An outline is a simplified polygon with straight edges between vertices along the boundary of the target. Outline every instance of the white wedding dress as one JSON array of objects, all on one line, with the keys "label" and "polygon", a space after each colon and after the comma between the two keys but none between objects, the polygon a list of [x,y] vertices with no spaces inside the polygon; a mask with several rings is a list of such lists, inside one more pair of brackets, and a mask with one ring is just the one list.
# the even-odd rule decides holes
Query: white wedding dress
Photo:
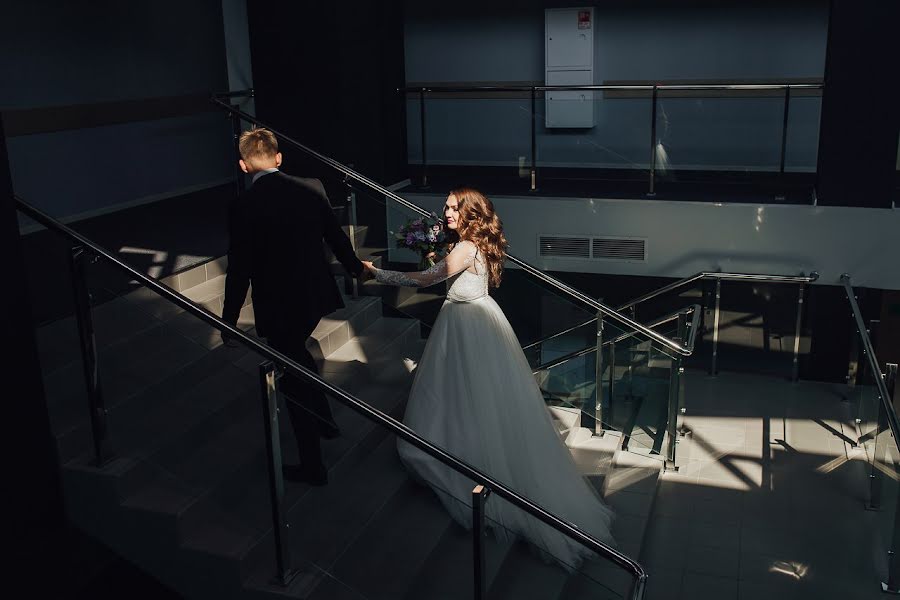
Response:
[{"label": "white wedding dress", "polygon": [[[610,546],[615,544],[610,531],[613,513],[581,473],[560,437],[515,334],[500,307],[488,294],[488,272],[473,243],[465,241],[458,243],[449,256],[430,269],[416,273],[376,270],[376,279],[382,283],[420,287],[450,279],[447,298],[437,318],[417,368],[403,422],[421,436]],[[593,555],[587,548],[495,495],[486,500],[487,523],[499,539],[525,538],[571,570]],[[414,476],[435,489],[452,518],[470,530],[473,481],[403,441],[397,441],[401,459]],[[448,264],[465,267],[449,273]]]}]

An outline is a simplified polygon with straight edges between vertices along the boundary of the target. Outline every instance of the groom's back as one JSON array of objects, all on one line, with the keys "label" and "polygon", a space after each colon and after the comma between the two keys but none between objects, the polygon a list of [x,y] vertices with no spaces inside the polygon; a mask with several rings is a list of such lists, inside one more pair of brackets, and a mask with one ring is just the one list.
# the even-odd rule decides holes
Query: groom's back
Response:
[{"label": "groom's back", "polygon": [[319,180],[294,177],[278,171],[258,178],[251,188],[237,200],[232,218],[241,221],[237,226],[245,230],[251,248],[250,273],[256,317],[284,325],[296,317],[309,315],[317,318],[344,305],[333,278],[323,244],[336,226],[324,188]]}]

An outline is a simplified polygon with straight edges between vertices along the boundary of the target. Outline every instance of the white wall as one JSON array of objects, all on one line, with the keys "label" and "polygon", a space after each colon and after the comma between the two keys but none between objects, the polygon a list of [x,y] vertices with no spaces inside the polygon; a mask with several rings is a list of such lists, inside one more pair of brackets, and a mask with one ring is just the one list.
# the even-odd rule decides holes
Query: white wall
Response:
[{"label": "white wall", "polygon": [[[503,222],[511,253],[544,270],[685,278],[703,270],[790,275],[815,271],[820,273],[819,284],[836,285],[842,273],[850,273],[854,285],[886,289],[900,289],[900,210],[861,208],[670,201],[492,196],[492,200]],[[538,237],[542,234],[605,236],[632,236],[647,239],[647,262],[618,262],[588,259],[543,258],[538,257]],[[430,210],[440,210],[446,195],[403,194],[406,198]],[[389,214],[388,228],[393,229],[402,217],[394,208]],[[410,254],[393,249],[390,260],[410,260]]]}]

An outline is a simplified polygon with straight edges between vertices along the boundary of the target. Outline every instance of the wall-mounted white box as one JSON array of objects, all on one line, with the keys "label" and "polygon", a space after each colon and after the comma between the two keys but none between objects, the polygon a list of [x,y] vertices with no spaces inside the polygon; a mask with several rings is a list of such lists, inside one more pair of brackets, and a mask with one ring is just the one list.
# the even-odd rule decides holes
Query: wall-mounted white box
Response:
[{"label": "wall-mounted white box", "polygon": [[[545,9],[545,85],[594,85],[594,11],[592,7]],[[595,126],[594,103],[594,91],[547,91],[545,97],[545,123],[547,128],[589,128]]]}]

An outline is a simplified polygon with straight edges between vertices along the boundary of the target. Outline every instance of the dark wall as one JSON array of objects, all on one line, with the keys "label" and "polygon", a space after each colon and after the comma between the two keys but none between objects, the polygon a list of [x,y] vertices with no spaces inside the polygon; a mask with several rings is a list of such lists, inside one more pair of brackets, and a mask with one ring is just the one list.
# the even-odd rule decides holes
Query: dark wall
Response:
[{"label": "dark wall", "polygon": [[8,358],[3,361],[3,397],[16,399],[9,403],[5,412],[7,448],[15,454],[15,459],[8,457],[4,471],[5,491],[4,529],[15,543],[9,544],[7,551],[12,552],[16,573],[27,578],[45,575],[37,566],[64,528],[64,516],[55,445],[45,399],[22,253],[20,245],[2,122],[0,120],[0,197],[2,201],[0,233],[7,291],[3,296],[3,314],[15,316],[7,320]]},{"label": "dark wall", "polygon": [[877,0],[832,0],[831,5],[818,157],[817,195],[820,204],[827,205],[890,208],[897,180],[898,133],[900,129],[900,112],[897,107],[899,92],[896,37],[900,14],[900,3]]},{"label": "dark wall", "polygon": [[[270,4],[248,4],[248,13],[257,115],[260,119],[317,151],[349,165],[373,180],[386,185],[397,181],[405,173],[405,136],[402,106],[395,90],[403,85],[402,2],[393,0],[380,3],[351,2],[338,5],[323,3],[280,3],[275,10]],[[345,195],[335,171],[284,145],[285,171],[300,175],[312,175],[322,178],[334,204]],[[383,208],[371,199],[360,202],[360,219],[375,224],[384,221]],[[384,227],[372,227],[380,232]]]},{"label": "dark wall", "polygon": [[81,215],[220,183],[232,176],[227,123],[209,107],[205,95],[228,88],[221,0],[112,2],[108,1],[82,3],[39,0],[35,2],[4,3],[0,37],[6,59],[0,65],[0,106],[6,113],[9,153],[16,192],[58,218]]}]

